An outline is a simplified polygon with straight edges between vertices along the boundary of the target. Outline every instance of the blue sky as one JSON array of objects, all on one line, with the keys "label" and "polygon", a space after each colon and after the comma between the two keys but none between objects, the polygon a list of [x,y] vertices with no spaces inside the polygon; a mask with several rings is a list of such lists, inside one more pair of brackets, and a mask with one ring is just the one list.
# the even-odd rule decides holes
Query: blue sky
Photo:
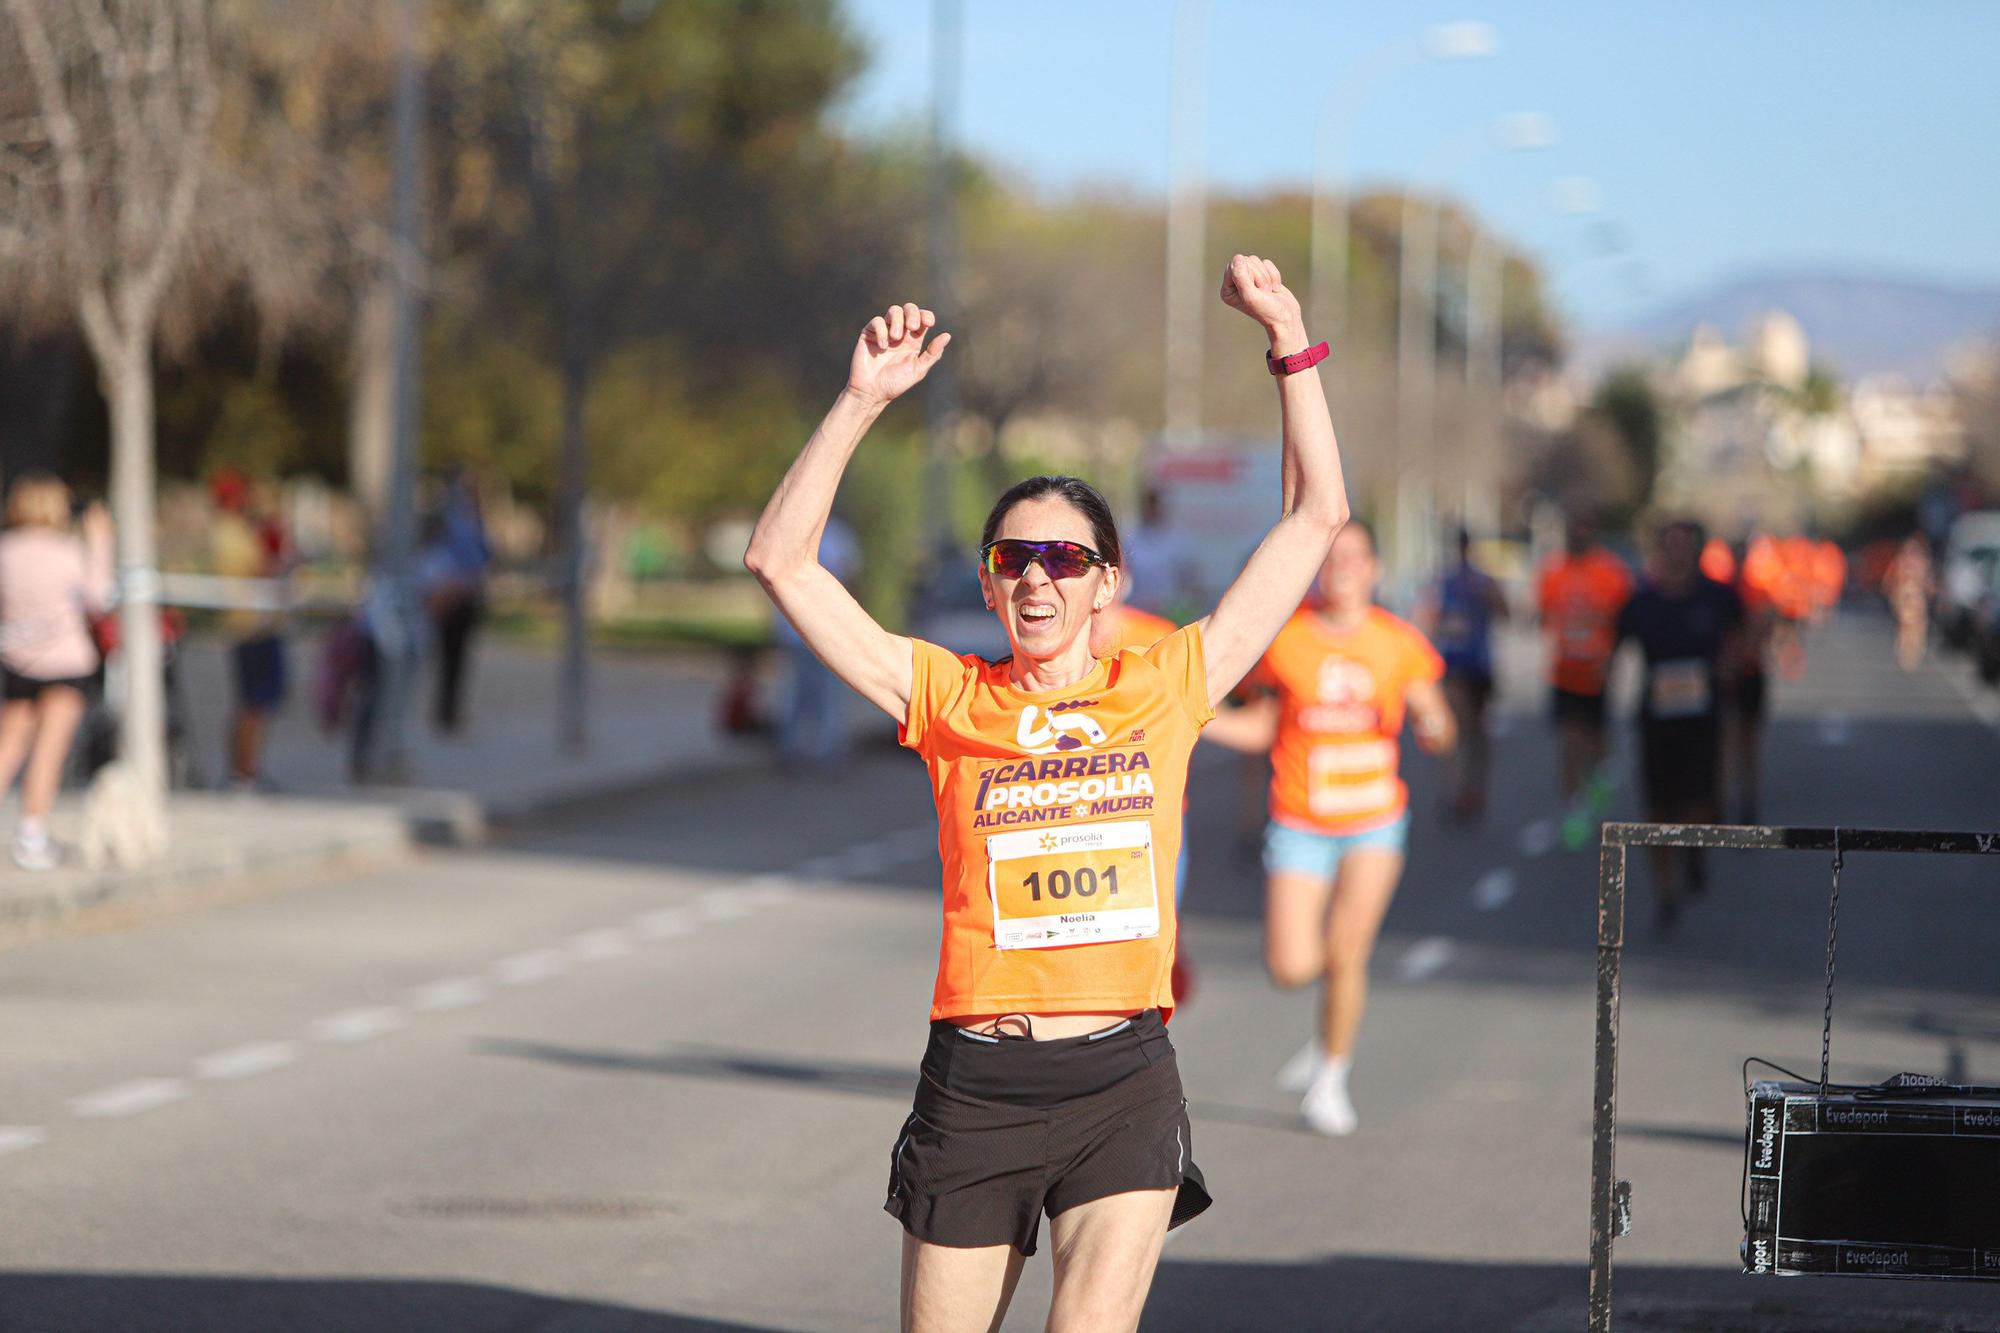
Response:
[{"label": "blue sky", "polygon": [[[2000,285],[2000,3],[1909,0],[1871,4],[1626,0],[1614,4],[1496,3],[1437,10],[1385,0],[1370,4],[1209,0],[1205,168],[1212,188],[1249,190],[1311,181],[1314,126],[1331,91],[1352,84],[1356,65],[1442,21],[1473,19],[1491,25],[1498,43],[1492,59],[1449,63],[1412,61],[1379,83],[1359,108],[1348,135],[1351,178],[1364,185],[1449,173],[1448,186],[1544,260],[1566,309],[1584,325],[1608,325],[1742,271],[1829,266]],[[965,146],[1045,191],[1092,183],[1163,194],[1168,174],[1170,0],[963,0],[965,57],[959,126]],[[930,0],[842,0],[850,21],[875,53],[869,70],[840,111],[856,131],[921,127],[930,95]],[[1644,268],[1644,287],[1620,264],[1593,262],[1584,222],[1555,208],[1557,179],[1587,175]],[[1559,142],[1540,152],[1455,151],[1504,115],[1526,109],[1552,117]]]}]

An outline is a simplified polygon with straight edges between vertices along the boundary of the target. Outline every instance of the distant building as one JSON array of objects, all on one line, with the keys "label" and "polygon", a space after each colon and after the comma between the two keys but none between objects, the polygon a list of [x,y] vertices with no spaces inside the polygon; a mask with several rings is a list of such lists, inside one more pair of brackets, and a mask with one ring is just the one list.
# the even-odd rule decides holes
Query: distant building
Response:
[{"label": "distant building", "polygon": [[1863,379],[1854,386],[1847,405],[1862,442],[1861,487],[1867,490],[1888,481],[1927,473],[1936,466],[1963,462],[1966,451],[1966,439],[1955,396],[1942,384],[1917,391],[1897,377],[1882,376]]},{"label": "distant building", "polygon": [[1964,459],[1965,438],[1952,395],[1940,386],[1919,391],[1893,378],[1869,378],[1827,401],[1809,392],[1812,370],[1809,341],[1797,320],[1786,311],[1769,311],[1750,322],[1741,346],[1731,345],[1711,326],[1696,328],[1680,357],[1663,378],[1677,425],[1660,489],[1676,503],[1690,505],[1725,526],[1755,514],[1767,526],[1804,525],[1820,501],[1846,502],[1881,485]]}]

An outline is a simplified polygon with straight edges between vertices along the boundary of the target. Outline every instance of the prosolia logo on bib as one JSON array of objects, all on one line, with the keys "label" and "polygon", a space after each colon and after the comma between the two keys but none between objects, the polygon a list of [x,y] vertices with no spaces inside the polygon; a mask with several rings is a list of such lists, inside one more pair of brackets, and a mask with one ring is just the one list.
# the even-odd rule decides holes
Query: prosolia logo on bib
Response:
[{"label": "prosolia logo on bib", "polygon": [[1083,750],[1104,744],[1110,738],[1104,728],[1089,714],[1079,710],[1096,700],[1055,704],[1045,713],[1037,706],[1029,705],[1023,710],[1017,728],[1017,742],[1026,754],[1036,755]]}]

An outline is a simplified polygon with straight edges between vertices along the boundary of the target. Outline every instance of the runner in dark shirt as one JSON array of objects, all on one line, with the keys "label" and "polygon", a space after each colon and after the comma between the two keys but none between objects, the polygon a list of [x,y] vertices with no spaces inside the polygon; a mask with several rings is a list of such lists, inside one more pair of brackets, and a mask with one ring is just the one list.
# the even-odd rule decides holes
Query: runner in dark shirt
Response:
[{"label": "runner in dark shirt", "polygon": [[[1645,799],[1648,819],[1657,822],[1714,822],[1719,816],[1721,707],[1738,659],[1736,641],[1744,617],[1741,601],[1734,589],[1704,576],[1698,567],[1705,534],[1691,520],[1671,520],[1658,530],[1657,573],[1637,590],[1618,617],[1617,639],[1637,642],[1644,656],[1645,670],[1639,715]],[[1672,928],[1684,896],[1671,849],[1655,848],[1654,853],[1661,928]],[[1698,894],[1705,885],[1705,866],[1698,849],[1685,850],[1686,891]]]}]

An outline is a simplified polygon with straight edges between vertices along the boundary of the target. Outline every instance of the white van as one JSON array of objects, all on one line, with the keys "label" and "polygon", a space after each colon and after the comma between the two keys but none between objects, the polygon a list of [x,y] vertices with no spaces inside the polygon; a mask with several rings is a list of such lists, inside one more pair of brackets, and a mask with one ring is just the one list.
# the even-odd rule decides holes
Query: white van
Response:
[{"label": "white van", "polygon": [[1940,565],[1934,619],[1947,646],[1964,647],[1969,637],[1971,608],[1989,588],[1996,562],[2000,560],[2000,509],[1964,513],[1952,523]]}]

